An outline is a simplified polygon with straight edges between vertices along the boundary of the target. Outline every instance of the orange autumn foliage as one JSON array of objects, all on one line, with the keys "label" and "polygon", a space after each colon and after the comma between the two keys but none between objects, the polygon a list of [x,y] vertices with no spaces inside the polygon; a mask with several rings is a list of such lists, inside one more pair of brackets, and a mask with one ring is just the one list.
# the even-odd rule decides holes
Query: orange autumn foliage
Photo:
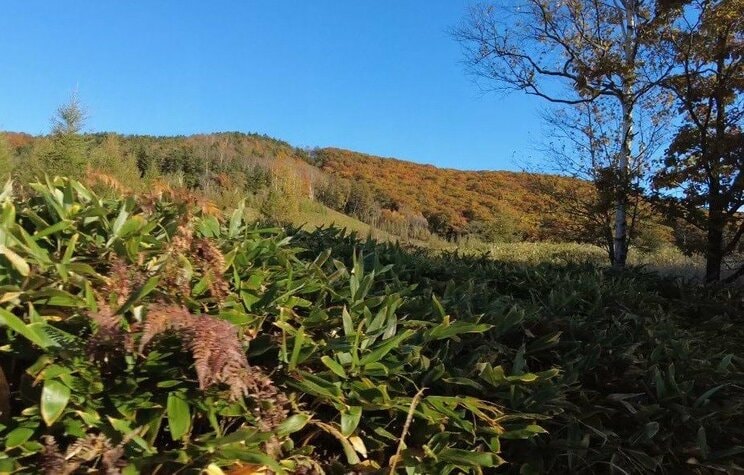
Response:
[{"label": "orange autumn foliage", "polygon": [[405,208],[421,214],[429,220],[430,227],[443,220],[454,235],[465,231],[468,223],[476,221],[513,220],[516,227],[524,238],[531,240],[552,239],[562,220],[568,219],[552,196],[544,192],[546,181],[557,187],[574,187],[591,192],[590,183],[566,177],[503,171],[466,171],[441,168],[389,158],[385,158],[334,148],[325,148],[318,152],[321,168],[326,172],[346,179],[365,181],[372,187],[376,195],[395,209]]}]

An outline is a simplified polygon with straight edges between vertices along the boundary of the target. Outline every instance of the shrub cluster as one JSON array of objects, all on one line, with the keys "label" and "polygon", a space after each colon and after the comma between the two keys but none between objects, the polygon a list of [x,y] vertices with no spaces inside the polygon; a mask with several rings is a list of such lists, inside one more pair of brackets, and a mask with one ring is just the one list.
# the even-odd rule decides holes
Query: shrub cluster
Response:
[{"label": "shrub cluster", "polygon": [[154,194],[105,199],[75,181],[55,178],[16,198],[8,188],[0,196],[0,369],[0,443],[0,470],[50,474],[89,470],[107,473],[261,473],[344,473],[355,472],[458,473],[681,472],[740,469],[744,446],[743,359],[735,353],[741,342],[742,295],[725,294],[643,274],[615,275],[592,266],[507,264],[480,257],[431,253],[360,240],[335,229],[285,232],[246,226],[241,207],[225,217],[206,202],[185,192],[162,188]]}]

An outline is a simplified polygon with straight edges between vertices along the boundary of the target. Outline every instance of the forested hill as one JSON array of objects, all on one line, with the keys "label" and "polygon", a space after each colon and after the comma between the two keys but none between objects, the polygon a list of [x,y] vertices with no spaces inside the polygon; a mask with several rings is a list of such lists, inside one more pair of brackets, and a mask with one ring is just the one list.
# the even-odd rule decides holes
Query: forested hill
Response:
[{"label": "forested hill", "polygon": [[571,221],[552,192],[556,189],[591,190],[587,183],[563,177],[503,171],[458,171],[333,148],[302,149],[268,136],[233,132],[163,137],[106,133],[85,134],[68,137],[41,136],[7,132],[0,134],[0,145],[20,181],[27,181],[32,172],[73,176],[83,170],[102,172],[133,188],[146,188],[152,179],[158,178],[204,192],[207,197],[228,206],[244,196],[251,196],[250,206],[274,216],[292,212],[292,200],[314,199],[333,209],[354,217],[395,235],[425,239],[430,232],[448,238],[469,235],[488,241],[521,240],[576,240],[575,236],[565,235],[565,224]]},{"label": "forested hill", "polygon": [[421,213],[439,234],[461,234],[480,226],[490,227],[492,233],[506,235],[510,233],[526,239],[536,240],[555,238],[566,218],[562,203],[556,202],[557,190],[573,189],[585,193],[591,192],[590,184],[575,179],[551,175],[504,171],[467,171],[448,169],[389,158],[384,158],[336,148],[323,148],[315,154],[321,169],[329,174],[351,180],[362,180],[368,183],[386,208],[407,213]]}]

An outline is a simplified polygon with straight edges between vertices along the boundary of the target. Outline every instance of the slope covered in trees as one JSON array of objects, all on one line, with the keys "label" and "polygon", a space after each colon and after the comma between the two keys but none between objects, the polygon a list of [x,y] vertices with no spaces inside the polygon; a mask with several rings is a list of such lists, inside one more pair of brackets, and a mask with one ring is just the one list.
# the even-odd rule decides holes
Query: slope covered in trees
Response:
[{"label": "slope covered in trees", "polygon": [[[317,199],[332,208],[399,236],[426,239],[433,233],[445,238],[473,235],[485,241],[540,240],[591,240],[561,200],[556,199],[555,190],[592,193],[588,183],[564,177],[500,171],[462,171],[439,168],[333,148],[308,151],[270,137],[256,134],[224,133],[166,137],[127,135],[107,133],[37,136],[5,132],[2,137],[14,176],[23,182],[46,173],[81,177],[92,171],[110,176],[134,190],[147,188],[159,179],[200,191],[223,207],[233,205],[247,196],[251,206],[273,216],[290,214],[298,208],[297,201],[304,199]],[[68,167],[67,155],[76,164]]]},{"label": "slope covered in trees", "polygon": [[466,234],[488,229],[496,237],[511,237],[532,240],[581,238],[565,234],[569,217],[563,203],[556,202],[554,193],[547,193],[546,189],[572,189],[578,192],[592,193],[589,184],[579,180],[558,176],[502,171],[465,171],[441,168],[393,159],[373,156],[335,148],[320,149],[316,154],[322,169],[331,174],[350,180],[362,180],[370,185],[384,207],[393,211],[422,214],[434,232],[447,236]]}]

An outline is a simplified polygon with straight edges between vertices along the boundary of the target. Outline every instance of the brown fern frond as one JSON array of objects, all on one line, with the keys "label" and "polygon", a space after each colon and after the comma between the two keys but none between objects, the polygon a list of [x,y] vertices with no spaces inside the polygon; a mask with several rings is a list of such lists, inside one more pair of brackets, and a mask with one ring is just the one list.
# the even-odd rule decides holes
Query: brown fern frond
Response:
[{"label": "brown fern frond", "polygon": [[106,302],[99,298],[97,302],[98,310],[94,312],[89,312],[88,317],[95,323],[95,330],[91,337],[87,343],[87,352],[94,360],[103,361],[112,353],[118,353],[122,350],[130,347],[130,337],[122,330],[120,317],[114,313],[114,311]]},{"label": "brown fern frond", "polygon": [[111,189],[111,190],[115,191],[121,195],[131,195],[132,191],[129,187],[125,186],[112,176],[102,172],[89,168],[87,168],[85,177],[86,179],[86,184],[91,185],[99,184]]},{"label": "brown fern frond", "polygon": [[44,449],[41,459],[41,465],[46,475],[68,475],[74,473],[83,465],[99,460],[102,471],[97,472],[109,475],[120,475],[122,467],[127,464],[122,460],[124,446],[130,439],[126,438],[119,444],[114,446],[104,434],[88,434],[84,437],[76,439],[73,443],[68,446],[63,455],[53,436],[44,436]]},{"label": "brown fern frond", "polygon": [[188,214],[184,214],[166,249],[168,256],[167,260],[161,271],[163,285],[172,293],[184,297],[189,297],[191,290],[190,279],[185,273],[183,267],[179,261],[181,257],[189,258],[190,256],[193,240],[193,226],[191,218]]},{"label": "brown fern frond", "polygon": [[229,293],[229,284],[224,277],[225,266],[225,261],[224,256],[219,248],[211,241],[207,239],[200,239],[193,242],[193,255],[195,260],[205,273],[211,273],[212,279],[209,285],[210,294],[220,303],[226,298]]},{"label": "brown fern frond", "polygon": [[192,316],[183,309],[172,305],[157,304],[153,304],[149,307],[147,317],[142,326],[142,335],[140,339],[139,351],[142,352],[150,342],[154,338],[170,331],[179,331],[190,323],[186,320]]},{"label": "brown fern frond", "polygon": [[102,300],[99,299],[97,303],[98,307],[98,311],[88,313],[90,319],[96,324],[97,328],[96,334],[100,337],[105,337],[110,334],[117,334],[121,332],[120,320],[108,304]]},{"label": "brown fern frond", "polygon": [[198,206],[202,214],[214,217],[219,221],[222,221],[224,217],[223,213],[219,207],[212,201],[207,199],[201,198],[198,203]]},{"label": "brown fern frond", "polygon": [[187,344],[193,355],[200,388],[205,389],[211,385],[223,382],[228,383],[233,397],[239,397],[245,393],[247,389],[241,377],[243,372],[248,365],[242,347],[238,342],[236,346],[237,338],[235,328],[228,322],[207,317],[195,318],[193,325],[189,330],[189,336]]},{"label": "brown fern frond", "polygon": [[191,283],[188,275],[180,264],[176,259],[170,259],[165,265],[161,272],[161,282],[164,287],[164,289],[177,298],[188,298],[191,293]]},{"label": "brown fern frond", "polygon": [[67,448],[65,455],[65,460],[77,460],[82,463],[93,461],[105,452],[112,448],[110,441],[104,434],[88,434],[83,438],[79,438]]},{"label": "brown fern frond", "polygon": [[61,452],[57,443],[53,436],[47,435],[43,437],[44,448],[41,455],[40,465],[45,475],[67,475],[73,473],[81,465],[78,463],[68,462],[65,457]]},{"label": "brown fern frond", "polygon": [[140,343],[140,352],[156,337],[167,332],[173,332],[179,336],[184,346],[192,353],[199,386],[203,390],[215,385],[224,384],[229,388],[231,399],[237,399],[244,396],[252,397],[258,404],[259,416],[259,424],[263,430],[269,430],[283,421],[287,415],[288,400],[273,383],[270,377],[258,368],[249,365],[236,328],[231,323],[208,315],[194,316],[186,308],[173,305],[159,304],[151,304],[148,310]]},{"label": "brown fern frond", "polygon": [[235,327],[228,322],[209,316],[194,316],[186,308],[173,305],[153,304],[148,308],[148,314],[143,326],[143,332],[140,342],[140,352],[156,337],[167,332],[174,332],[180,337],[192,354],[200,388],[205,389],[215,384],[224,383],[229,386],[233,397],[239,397],[247,394],[248,387],[244,378],[249,367]]},{"label": "brown fern frond", "polygon": [[148,208],[157,201],[165,200],[177,204],[185,205],[192,210],[197,210],[204,215],[214,216],[219,220],[223,219],[222,212],[218,206],[212,201],[184,187],[174,187],[162,179],[158,179],[151,184],[148,192],[141,197],[144,203],[148,204]]},{"label": "brown fern frond", "polygon": [[134,266],[129,264],[122,258],[117,255],[113,254],[108,257],[109,264],[109,268],[107,272],[106,281],[103,287],[104,292],[109,295],[114,295],[118,305],[122,305],[132,293],[133,289],[143,284],[146,276]]},{"label": "brown fern frond", "polygon": [[162,270],[163,277],[162,281],[169,290],[176,295],[187,296],[191,293],[190,281],[184,273],[183,267],[177,258],[181,257],[192,260],[202,271],[205,275],[209,274],[211,278],[208,288],[215,300],[220,304],[229,294],[229,284],[223,275],[226,267],[223,253],[215,243],[205,238],[195,239],[193,229],[193,221],[186,215],[179,224],[167,248],[169,258]]},{"label": "brown fern frond", "polygon": [[162,200],[164,195],[170,194],[170,185],[161,178],[158,178],[148,185],[148,191],[140,196],[139,197],[138,201],[141,208],[145,213],[150,214],[154,213],[156,206],[156,204]]},{"label": "brown fern frond", "polygon": [[127,462],[122,459],[124,452],[125,441],[116,446],[108,449],[101,455],[101,464],[104,471],[105,475],[121,475],[121,468],[125,467]]},{"label": "brown fern frond", "polygon": [[225,258],[220,249],[211,241],[207,239],[200,239],[194,242],[194,249],[203,265],[218,274],[222,274],[225,269]]},{"label": "brown fern frond", "polygon": [[193,223],[189,216],[184,216],[178,226],[175,233],[172,238],[168,249],[170,252],[182,254],[186,254],[191,249],[193,241]]},{"label": "brown fern frond", "polygon": [[157,178],[149,187],[150,192],[148,194],[152,196],[156,196],[159,200],[164,194],[171,194],[172,190],[171,186],[162,178]]},{"label": "brown fern frond", "polygon": [[131,293],[130,273],[125,261],[117,256],[113,256],[110,260],[111,264],[108,274],[105,289],[110,294],[115,294],[119,305],[123,304]]},{"label": "brown fern frond", "polygon": [[[124,349],[131,351],[132,347],[131,336],[122,330],[120,318],[110,306],[111,299],[107,300],[99,295],[97,299],[98,310],[94,312],[89,312],[88,316],[95,324],[95,330],[91,338],[88,342],[88,352],[97,360],[102,360],[111,353],[117,353]],[[109,296],[113,296],[116,305],[121,306],[131,295],[134,288],[143,284],[145,277],[143,273],[138,271],[136,267],[128,265],[125,260],[116,255],[110,255],[109,260],[110,266],[107,274],[106,281],[102,288],[103,294]]]}]

